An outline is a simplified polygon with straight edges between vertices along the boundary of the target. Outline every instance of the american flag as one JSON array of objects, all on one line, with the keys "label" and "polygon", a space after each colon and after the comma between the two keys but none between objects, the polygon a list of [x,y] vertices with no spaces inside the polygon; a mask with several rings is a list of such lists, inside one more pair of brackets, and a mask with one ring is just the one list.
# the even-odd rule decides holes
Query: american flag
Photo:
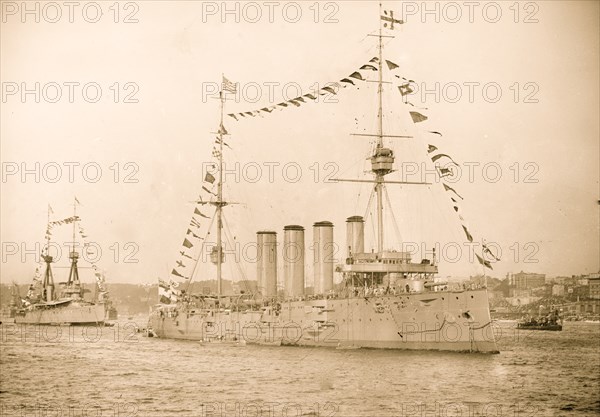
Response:
[{"label": "american flag", "polygon": [[222,86],[222,90],[228,92],[235,94],[237,91],[237,84],[232,82],[225,77],[223,76]]}]

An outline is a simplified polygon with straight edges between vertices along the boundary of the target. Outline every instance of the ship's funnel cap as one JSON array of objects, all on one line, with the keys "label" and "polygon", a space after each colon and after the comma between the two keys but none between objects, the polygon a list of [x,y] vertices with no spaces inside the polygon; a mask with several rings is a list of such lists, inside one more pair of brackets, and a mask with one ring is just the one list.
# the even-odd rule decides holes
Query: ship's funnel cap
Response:
[{"label": "ship's funnel cap", "polygon": [[299,225],[288,225],[284,227],[284,231],[293,230],[300,231],[304,231],[304,227],[303,227]]},{"label": "ship's funnel cap", "polygon": [[328,221],[321,221],[313,224],[313,227],[333,227],[333,223]]},{"label": "ship's funnel cap", "polygon": [[346,222],[364,222],[364,220],[362,216],[352,216],[347,218]]},{"label": "ship's funnel cap", "polygon": [[257,231],[257,234],[278,234],[274,231]]}]

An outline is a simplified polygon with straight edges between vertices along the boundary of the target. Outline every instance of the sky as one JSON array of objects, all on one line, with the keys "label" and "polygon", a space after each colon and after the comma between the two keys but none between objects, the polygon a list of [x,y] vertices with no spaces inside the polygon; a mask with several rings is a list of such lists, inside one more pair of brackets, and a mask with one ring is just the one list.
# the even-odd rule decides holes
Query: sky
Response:
[{"label": "sky", "polygon": [[[158,277],[167,278],[178,256],[205,174],[219,124],[219,102],[214,93],[224,75],[238,85],[239,94],[226,101],[225,113],[253,111],[306,93],[352,74],[375,55],[380,15],[376,2],[244,2],[145,1],[113,3],[82,3],[73,10],[61,3],[31,2],[29,13],[20,2],[1,2],[0,46],[2,93],[0,113],[2,283],[31,281],[46,228],[48,204],[53,208],[52,221],[72,216],[75,195],[82,227],[101,251],[93,256],[109,282],[154,283]],[[388,179],[398,181],[405,170],[417,167],[418,173],[403,179],[431,185],[387,185],[394,218],[386,214],[385,248],[419,247],[413,258],[418,262],[431,247],[437,246],[440,276],[466,277],[484,272],[466,245],[462,224],[466,224],[476,243],[487,242],[501,255],[489,275],[501,278],[523,270],[555,276],[596,273],[600,268],[599,191],[599,2],[558,1],[554,2],[481,2],[471,11],[464,3],[428,3],[429,14],[421,2],[384,2],[382,7],[405,21],[384,37],[384,57],[400,67],[384,71],[383,123],[386,134],[413,136],[409,139],[385,139],[396,155],[396,170]],[[240,268],[250,280],[257,274],[251,250],[258,230],[275,230],[283,243],[283,226],[296,223],[305,227],[307,247],[313,240],[312,223],[325,220],[334,222],[335,260],[345,259],[345,218],[368,213],[369,183],[330,183],[325,178],[366,179],[372,138],[352,134],[377,133],[377,83],[358,82],[320,100],[238,120],[225,116],[227,135],[225,197],[234,202],[225,212],[228,227],[246,258]],[[458,218],[426,152],[429,143],[454,159],[462,172],[449,183],[464,198],[458,202],[464,223]],[[64,276],[71,228],[54,227],[52,239],[63,248],[54,275]],[[414,81],[417,90],[403,103],[394,74]],[[366,220],[366,251],[375,246],[373,217]],[[225,276],[235,278],[237,269],[229,253]],[[214,277],[214,267],[202,266],[197,279]],[[312,282],[312,254],[306,253],[307,284]],[[418,111],[429,119],[413,124],[408,111]],[[91,277],[89,263],[82,262],[84,280]],[[376,80],[377,72],[361,71],[370,80]]]}]

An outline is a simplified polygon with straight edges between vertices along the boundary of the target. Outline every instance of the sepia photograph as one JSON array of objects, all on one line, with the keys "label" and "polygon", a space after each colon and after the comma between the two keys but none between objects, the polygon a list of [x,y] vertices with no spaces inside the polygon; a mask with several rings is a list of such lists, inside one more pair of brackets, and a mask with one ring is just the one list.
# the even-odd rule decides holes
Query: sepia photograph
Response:
[{"label": "sepia photograph", "polygon": [[600,2],[593,0],[371,1],[0,0],[0,417],[467,417],[600,416]]}]

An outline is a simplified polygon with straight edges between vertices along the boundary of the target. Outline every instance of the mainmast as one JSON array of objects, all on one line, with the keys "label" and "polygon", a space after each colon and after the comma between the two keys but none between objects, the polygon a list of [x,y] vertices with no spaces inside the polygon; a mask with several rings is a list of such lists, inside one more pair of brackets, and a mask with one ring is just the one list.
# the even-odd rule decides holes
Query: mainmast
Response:
[{"label": "mainmast", "polygon": [[217,210],[217,294],[222,296],[222,216],[223,198],[222,193],[223,169],[223,136],[224,132],[223,119],[225,97],[222,86],[220,93],[220,126],[218,131],[219,137],[219,150],[218,154],[219,166],[219,176],[217,194],[217,200],[216,204]]},{"label": "mainmast", "polygon": [[[378,140],[376,149],[376,153],[383,148],[383,75],[382,71],[383,53],[382,30],[382,23],[380,18],[380,23],[378,41]],[[372,169],[376,176],[376,182],[375,186],[377,201],[377,221],[378,227],[377,250],[380,254],[383,250],[383,207],[382,194],[384,177],[385,173]],[[382,6],[379,2],[380,16]]]}]

